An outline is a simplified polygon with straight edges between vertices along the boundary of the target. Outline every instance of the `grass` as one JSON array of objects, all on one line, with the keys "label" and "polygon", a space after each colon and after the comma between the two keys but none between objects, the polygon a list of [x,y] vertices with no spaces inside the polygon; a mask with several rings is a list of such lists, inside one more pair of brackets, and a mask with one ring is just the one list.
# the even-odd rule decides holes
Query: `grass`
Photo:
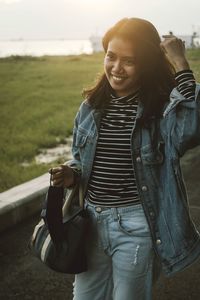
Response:
[{"label": "grass", "polygon": [[199,82],[200,82],[200,48],[198,49],[192,49],[187,51],[187,57],[190,63],[191,68],[193,71],[195,75],[196,80]]},{"label": "grass", "polygon": [[[33,159],[40,149],[52,147],[72,133],[73,122],[75,114],[82,100],[81,91],[93,81],[95,76],[102,68],[102,53],[90,56],[86,55],[61,57],[43,57],[39,58],[27,57],[11,57],[4,59],[0,59],[0,106],[1,104],[0,117],[1,122],[0,133],[1,144],[0,153],[0,192],[11,187],[26,181],[46,172],[49,166],[45,165],[36,165]],[[29,167],[22,167],[22,162],[31,162]]]},{"label": "grass", "polygon": [[[102,68],[103,55],[101,53],[92,55],[66,56],[51,57],[45,56],[41,58],[13,56],[4,59],[0,59],[0,118],[1,123],[0,130],[0,138],[1,142],[0,153],[0,190],[1,192],[9,188],[38,176],[46,172],[51,165],[36,165],[33,158],[38,154],[41,148],[48,148],[54,146],[63,140],[72,133],[73,121],[78,108],[82,100],[81,91],[92,83],[97,73],[101,72]],[[187,51],[187,55],[197,80],[200,82],[200,49],[196,49]],[[30,162],[29,166],[23,166],[23,162]]]}]

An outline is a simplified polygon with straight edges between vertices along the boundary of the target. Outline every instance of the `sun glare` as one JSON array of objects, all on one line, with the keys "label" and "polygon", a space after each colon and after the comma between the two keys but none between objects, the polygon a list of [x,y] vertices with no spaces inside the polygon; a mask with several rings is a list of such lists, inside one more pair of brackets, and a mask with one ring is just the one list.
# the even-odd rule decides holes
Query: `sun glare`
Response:
[{"label": "sun glare", "polygon": [[93,9],[102,11],[103,10],[108,9],[114,7],[112,6],[117,4],[115,3],[119,1],[117,0],[100,0],[102,1],[96,0],[81,0],[77,1],[82,6],[83,6],[89,10]]}]

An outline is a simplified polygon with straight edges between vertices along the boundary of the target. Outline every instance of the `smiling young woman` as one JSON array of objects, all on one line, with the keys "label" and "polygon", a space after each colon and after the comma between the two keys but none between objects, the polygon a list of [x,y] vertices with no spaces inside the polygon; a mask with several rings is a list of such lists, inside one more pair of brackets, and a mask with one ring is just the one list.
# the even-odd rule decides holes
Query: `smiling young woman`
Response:
[{"label": "smiling young woman", "polygon": [[[187,62],[183,41],[173,36],[166,36],[162,42],[156,29],[150,22],[136,18],[126,18],[119,21],[105,33],[102,41],[105,52],[104,65],[104,72],[94,87],[85,91],[85,98],[75,118],[72,151],[73,159],[65,165],[53,169],[54,185],[72,186],[78,182],[83,189],[84,199],[90,222],[87,238],[88,271],[76,275],[74,285],[74,300],[151,300],[153,282],[161,269],[168,276],[182,270],[196,260],[200,255],[200,236],[190,218],[187,195],[180,167],[180,159],[187,150],[200,144],[200,87],[196,82]],[[74,176],[74,168],[80,175]]]},{"label": "smiling young woman", "polygon": [[105,55],[104,64],[104,68],[106,76],[110,85],[115,92],[117,96],[124,96],[128,95],[132,93],[138,89],[140,84],[140,79],[139,70],[137,67],[137,60],[134,54],[134,47],[130,41],[125,41],[119,37],[115,37],[109,42],[107,51]]},{"label": "smiling young woman", "polygon": [[[140,100],[144,107],[143,114],[140,121],[144,124],[147,124],[149,119],[153,116],[160,116],[164,105],[168,99],[170,93],[176,84],[174,76],[175,74],[175,69],[169,60],[160,44],[161,42],[160,36],[155,28],[150,22],[136,18],[125,19],[125,18],[116,23],[116,25],[110,28],[103,37],[102,42],[105,53],[104,66],[104,72],[93,88],[85,89],[83,93],[84,97],[86,97],[93,107],[100,108],[105,108],[109,102],[111,92],[115,94],[121,90],[127,94],[128,90],[123,91],[123,88],[127,86],[133,91],[140,86]],[[113,72],[115,78],[111,77],[110,68],[115,57],[115,64]],[[115,53],[110,53],[110,47],[115,47]],[[123,61],[124,71],[122,68],[116,72],[115,68],[118,68],[122,66]],[[124,73],[121,78],[117,72]],[[129,76],[125,79],[125,78],[129,72]],[[132,87],[130,82],[132,79]]]}]

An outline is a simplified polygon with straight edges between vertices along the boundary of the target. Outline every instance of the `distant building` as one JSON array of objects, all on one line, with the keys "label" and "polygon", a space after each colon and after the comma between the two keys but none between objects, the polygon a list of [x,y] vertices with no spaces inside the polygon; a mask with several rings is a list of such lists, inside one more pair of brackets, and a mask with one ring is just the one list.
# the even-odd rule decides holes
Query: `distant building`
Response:
[{"label": "distant building", "polygon": [[200,37],[199,36],[195,36],[193,39],[193,42],[194,46],[192,47],[199,48],[200,48]]},{"label": "distant building", "polygon": [[199,40],[200,39],[196,36],[190,35],[176,35],[176,36],[184,41],[185,41],[185,45],[186,49],[191,48],[193,48],[200,47]]},{"label": "distant building", "polygon": [[192,48],[193,42],[192,36],[190,35],[176,35],[176,36],[185,42],[185,48],[187,49],[188,48]]},{"label": "distant building", "polygon": [[91,43],[92,48],[94,53],[96,52],[100,52],[103,51],[102,41],[102,37],[101,36],[93,35],[89,38],[89,39]]},{"label": "distant building", "polygon": [[[200,46],[200,38],[197,34],[196,32],[192,32],[194,33],[191,35],[179,35],[175,34],[176,36],[177,37],[184,41],[185,41],[185,45],[186,49],[191,48],[199,48]],[[170,30],[169,34],[173,35],[173,32],[171,31]]]}]

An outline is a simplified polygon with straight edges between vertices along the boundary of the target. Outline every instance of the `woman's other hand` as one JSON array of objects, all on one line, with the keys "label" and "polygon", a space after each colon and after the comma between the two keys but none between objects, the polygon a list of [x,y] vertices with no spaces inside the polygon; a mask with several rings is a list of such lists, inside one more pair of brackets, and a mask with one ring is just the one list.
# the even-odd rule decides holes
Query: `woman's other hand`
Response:
[{"label": "woman's other hand", "polygon": [[171,35],[163,35],[164,40],[160,43],[160,45],[165,54],[171,63],[174,67],[176,71],[176,72],[181,71],[186,69],[190,69],[189,64],[185,56],[185,43],[180,39],[175,36]]},{"label": "woman's other hand", "polygon": [[59,165],[61,166],[55,167],[49,170],[49,172],[52,176],[52,179],[51,177],[54,186],[59,186],[68,187],[72,185],[73,185],[74,181],[74,174],[73,169],[66,165]]}]

